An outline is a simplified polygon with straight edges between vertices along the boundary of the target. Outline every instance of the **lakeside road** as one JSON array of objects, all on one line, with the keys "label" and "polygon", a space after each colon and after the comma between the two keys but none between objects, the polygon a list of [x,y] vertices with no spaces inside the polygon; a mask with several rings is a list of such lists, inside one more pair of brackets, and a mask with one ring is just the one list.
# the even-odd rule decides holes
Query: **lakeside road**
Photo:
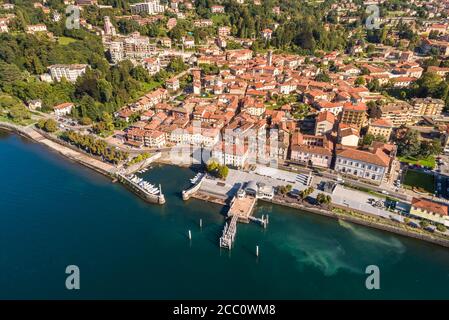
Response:
[{"label": "lakeside road", "polygon": [[[307,211],[334,218],[344,218],[349,221],[359,224],[426,241],[446,247],[449,247],[449,231],[446,231],[446,237],[442,234],[433,234],[417,229],[416,230],[404,225],[404,215],[389,211],[384,207],[376,207],[369,203],[368,199],[373,198],[375,202],[384,200],[383,198],[360,191],[347,188],[338,184],[332,194],[317,189],[317,185],[312,185],[315,189],[311,195],[314,199],[320,193],[325,193],[332,197],[332,207],[340,209],[347,212],[359,213],[357,217],[349,214],[345,215],[338,215],[334,212],[318,206],[305,205],[292,198],[275,196],[274,200],[261,200],[281,205]],[[274,187],[282,185],[291,184],[293,187],[292,191],[297,192],[305,189],[309,186],[304,182],[307,176],[303,174],[288,172],[272,168],[268,170],[258,168],[253,172],[247,172],[230,169],[228,176],[224,181],[208,177],[203,180],[198,196],[192,195],[192,196],[202,200],[208,201],[208,194],[212,199],[221,198],[229,198],[235,195],[240,186],[244,186],[247,182],[252,181]]]}]

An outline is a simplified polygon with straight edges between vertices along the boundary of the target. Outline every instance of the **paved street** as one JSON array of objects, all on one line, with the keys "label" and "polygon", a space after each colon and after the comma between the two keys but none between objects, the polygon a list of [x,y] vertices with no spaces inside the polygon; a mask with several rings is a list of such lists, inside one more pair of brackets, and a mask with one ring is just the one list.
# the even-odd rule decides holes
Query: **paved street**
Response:
[{"label": "paved street", "polygon": [[218,179],[205,179],[201,188],[201,190],[225,196],[233,195],[240,187],[241,185],[251,181],[259,182],[269,186],[276,187],[282,185],[292,185],[293,189],[292,190],[297,192],[306,188],[307,188],[307,182],[308,176],[304,174],[287,172],[273,168],[262,167],[258,167],[254,172],[247,172],[238,170],[230,169],[228,176],[224,182]]},{"label": "paved street", "polygon": [[[225,197],[233,196],[240,186],[251,180],[275,187],[277,186],[291,184],[293,187],[293,192],[297,192],[308,187],[305,183],[308,177],[308,175],[282,171],[274,168],[265,168],[259,167],[253,172],[247,172],[230,169],[228,177],[224,181],[218,179],[208,178],[204,180],[201,190]],[[403,221],[403,216],[390,212],[384,208],[376,207],[369,203],[368,199],[372,198],[376,202],[384,203],[385,199],[381,197],[377,197],[367,193],[351,189],[346,188],[338,184],[331,195],[333,203],[365,212],[385,218],[389,219],[393,217],[399,221]],[[315,176],[312,185],[315,189],[311,196],[316,197],[318,193],[324,193],[318,189],[318,184],[322,181],[327,181]]]}]

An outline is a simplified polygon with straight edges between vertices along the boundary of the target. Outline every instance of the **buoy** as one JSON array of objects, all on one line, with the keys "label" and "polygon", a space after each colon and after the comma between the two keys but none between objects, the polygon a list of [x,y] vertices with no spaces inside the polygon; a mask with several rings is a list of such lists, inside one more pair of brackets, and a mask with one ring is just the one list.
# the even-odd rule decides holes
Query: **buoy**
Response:
[{"label": "buoy", "polygon": [[191,230],[188,231],[189,240],[193,239],[192,238],[191,234]]},{"label": "buoy", "polygon": [[200,228],[202,228],[202,219],[200,219],[199,226],[200,224]]},{"label": "buoy", "polygon": [[259,254],[259,247],[257,244],[256,249],[256,255],[258,258]]}]

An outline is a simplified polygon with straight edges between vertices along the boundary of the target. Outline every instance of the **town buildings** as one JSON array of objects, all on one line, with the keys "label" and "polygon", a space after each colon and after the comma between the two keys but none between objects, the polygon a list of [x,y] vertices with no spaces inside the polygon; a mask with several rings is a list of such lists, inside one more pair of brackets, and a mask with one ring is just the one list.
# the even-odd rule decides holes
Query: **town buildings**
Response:
[{"label": "town buildings", "polygon": [[212,159],[217,160],[219,164],[224,165],[229,165],[235,167],[240,168],[244,167],[248,159],[249,151],[247,145],[227,144],[225,142],[221,142],[214,147],[212,151]]}]

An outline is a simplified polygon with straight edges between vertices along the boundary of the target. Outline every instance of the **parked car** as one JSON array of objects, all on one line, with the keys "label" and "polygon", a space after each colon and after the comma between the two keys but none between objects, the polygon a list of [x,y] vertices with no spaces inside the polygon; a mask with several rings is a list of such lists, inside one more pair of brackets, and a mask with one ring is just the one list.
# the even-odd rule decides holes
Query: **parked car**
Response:
[{"label": "parked car", "polygon": [[411,221],[407,224],[410,226],[414,228],[418,228],[419,226],[419,225],[412,221]]}]

